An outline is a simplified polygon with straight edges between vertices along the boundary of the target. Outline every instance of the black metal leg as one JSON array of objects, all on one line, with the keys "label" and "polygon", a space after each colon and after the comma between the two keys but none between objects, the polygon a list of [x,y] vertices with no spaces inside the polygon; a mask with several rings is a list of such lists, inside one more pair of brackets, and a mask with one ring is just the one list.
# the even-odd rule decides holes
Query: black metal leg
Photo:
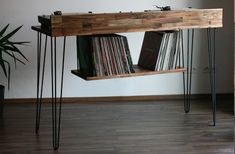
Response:
[{"label": "black metal leg", "polygon": [[184,63],[183,65],[184,61],[183,59],[181,60],[182,59],[180,58],[184,58],[180,56],[183,56],[181,55],[183,51],[182,49],[181,51],[181,31],[183,30],[179,30],[179,32],[177,34],[177,40],[178,40],[177,44],[178,42],[177,47],[178,52],[177,55],[178,53],[178,58],[177,63],[178,61],[178,65],[181,69],[183,67],[184,69]]},{"label": "black metal leg", "polygon": [[[60,87],[60,95],[59,102],[58,103],[57,95],[57,63],[56,59],[57,55],[56,54],[57,52],[56,38],[51,38],[51,71],[52,89],[52,122],[53,140],[53,146],[54,150],[57,150],[59,147],[60,130],[61,122],[61,113],[62,99],[63,87],[64,69],[65,53],[66,37],[64,37],[63,51],[62,62],[61,82]],[[56,104],[59,103],[59,106]]]},{"label": "black metal leg", "polygon": [[54,118],[54,70],[53,72],[54,68],[54,67],[53,63],[54,64],[53,60],[54,62],[53,57],[54,57],[53,54],[53,39],[51,36],[51,82],[52,86],[51,84],[52,96],[52,101],[51,99],[52,103],[52,127],[53,143],[53,148],[55,145],[55,133]]},{"label": "black metal leg", "polygon": [[[192,29],[187,31],[187,47],[186,62],[187,72],[185,77],[185,73],[183,73],[183,77],[184,95],[184,107],[185,113],[188,113],[190,110],[190,101],[191,91],[192,75],[193,55],[194,37],[194,29]],[[183,33],[181,30],[181,38],[182,52],[182,57],[184,54],[183,47],[184,49],[183,40]],[[181,58],[184,59],[184,58],[185,57]]]},{"label": "black metal leg", "polygon": [[190,111],[190,102],[191,98],[190,100],[191,95],[191,91],[192,79],[192,73],[193,69],[192,71],[193,66],[192,68],[193,64],[193,53],[194,49],[193,51],[194,47],[193,48],[194,44],[194,29],[192,29],[191,32],[191,39],[190,37],[191,41],[191,47],[190,45],[191,55],[190,64],[189,68],[190,66],[189,81],[189,86],[188,91],[189,89],[188,96],[188,103],[189,101],[188,106],[188,111]]},{"label": "black metal leg", "polygon": [[64,68],[65,54],[66,37],[64,37],[63,53],[62,64],[61,81],[61,85],[60,89],[61,87],[60,96],[59,109],[59,113],[58,128],[58,140],[57,147],[59,147],[60,135],[61,120],[61,108],[62,104],[63,90],[64,73]]},{"label": "black metal leg", "polygon": [[56,49],[57,47],[56,43],[56,39],[54,36],[54,62],[53,60],[54,64],[54,81],[53,79],[54,83],[54,95],[53,97],[54,101],[52,103],[53,107],[52,109],[54,114],[53,118],[54,117],[54,142],[53,141],[54,145],[53,146],[56,151],[57,147],[57,104],[56,106],[57,102],[57,67],[56,56],[57,58],[56,53],[57,53]]},{"label": "black metal leg", "polygon": [[39,40],[39,31],[37,34],[37,97],[36,112],[36,124],[35,131],[37,135],[38,133],[38,108],[39,104],[38,106],[39,102],[39,66],[40,62],[39,57],[39,43],[40,45]]},{"label": "black metal leg", "polygon": [[215,126],[216,122],[216,77],[215,60],[215,28],[211,29],[213,28],[209,28],[207,29],[208,45],[208,53],[209,61],[210,77],[211,88],[212,104],[213,120],[213,124],[211,125]]},{"label": "black metal leg", "polygon": [[[38,134],[40,123],[41,111],[42,97],[43,93],[44,77],[45,68],[46,58],[47,42],[47,36],[45,37],[44,54],[43,61],[42,72],[41,72],[40,68],[41,70],[41,45],[42,35],[40,34],[38,34],[38,57],[37,61],[38,66],[36,67],[38,67],[37,74],[37,98],[36,115],[36,134]],[[40,85],[40,79],[41,81],[41,88]],[[40,76],[40,72],[43,73]]]},{"label": "black metal leg", "polygon": [[39,106],[40,102],[39,95],[41,94],[39,94],[40,78],[40,74],[41,58],[41,48],[42,34],[38,32],[37,35],[37,98],[36,113],[36,125],[35,130],[37,135],[38,133],[39,127],[40,115],[39,117],[40,110],[40,106],[39,108],[40,104]]},{"label": "black metal leg", "polygon": [[[180,52],[181,50],[182,64],[183,69],[185,67],[184,56],[184,45],[183,41],[184,43],[183,34],[183,30],[180,30],[179,36],[180,34],[180,39],[179,43],[181,43],[179,45],[181,49]],[[186,113],[186,108],[187,104],[186,106],[187,101],[185,100],[187,100],[186,98],[187,96],[186,95],[186,91],[185,76],[185,72],[183,72],[183,87],[184,101],[184,109]]]}]

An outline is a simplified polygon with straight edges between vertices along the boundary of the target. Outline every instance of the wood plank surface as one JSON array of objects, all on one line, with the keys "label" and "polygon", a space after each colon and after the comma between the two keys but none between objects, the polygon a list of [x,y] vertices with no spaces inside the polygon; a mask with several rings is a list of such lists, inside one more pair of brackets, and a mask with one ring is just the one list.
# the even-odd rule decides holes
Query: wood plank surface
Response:
[{"label": "wood plank surface", "polygon": [[233,149],[233,126],[232,99],[228,100],[218,100],[217,117],[217,127],[207,126],[211,119],[211,113],[210,100],[202,100],[192,101],[192,109],[189,114],[185,114],[183,110],[183,101],[147,101],[118,103],[120,101],[112,102],[97,102],[93,104],[62,104],[62,124],[60,146],[59,151],[54,151],[52,147],[51,108],[51,104],[43,104],[41,124],[39,135],[35,135],[34,129],[35,121],[35,110],[36,104],[5,104],[4,116],[0,118],[0,153],[5,154],[99,154],[234,154]]},{"label": "wood plank surface", "polygon": [[134,65],[134,67],[135,73],[126,74],[122,74],[109,76],[104,76],[100,77],[96,76],[90,77],[85,75],[81,72],[78,70],[72,70],[71,73],[80,77],[84,79],[85,80],[97,80],[108,79],[117,78],[134,77],[138,76],[153,75],[160,74],[173,73],[177,73],[186,71],[186,69],[184,68],[180,68],[173,70],[158,71],[154,71],[145,69],[143,69],[140,67],[137,66],[139,65]]},{"label": "wood plank surface", "polygon": [[49,28],[52,36],[58,36],[81,35],[106,34],[113,33],[127,32],[150,31],[174,30],[177,29],[202,28],[214,27],[215,28],[223,26],[223,9],[186,9],[184,10],[160,11],[134,12],[112,13],[95,13],[79,14],[75,14],[51,15],[50,18],[51,24]]}]

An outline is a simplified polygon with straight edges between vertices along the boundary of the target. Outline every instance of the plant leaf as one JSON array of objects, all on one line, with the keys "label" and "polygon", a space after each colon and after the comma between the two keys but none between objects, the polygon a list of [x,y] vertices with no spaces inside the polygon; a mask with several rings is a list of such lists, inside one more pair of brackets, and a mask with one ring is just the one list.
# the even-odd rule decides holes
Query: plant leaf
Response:
[{"label": "plant leaf", "polygon": [[1,45],[3,46],[0,46],[2,49],[2,50],[6,51],[4,50],[15,51],[17,50],[11,46],[5,45]]},{"label": "plant leaf", "polygon": [[21,60],[14,56],[12,52],[12,54],[10,53],[6,50],[5,49],[5,53],[12,57],[13,59],[18,61],[19,62],[25,65],[25,63]]},{"label": "plant leaf", "polygon": [[5,26],[0,32],[0,36],[1,38],[9,26],[9,24]]},{"label": "plant leaf", "polygon": [[2,47],[2,51],[3,49],[6,53],[6,50],[12,51],[17,53],[21,55],[24,59],[28,61],[28,60],[21,52],[15,45],[11,44],[10,45],[12,46],[8,46],[6,45],[0,46],[1,49]]},{"label": "plant leaf", "polygon": [[14,35],[23,25],[20,26],[11,32],[9,33],[5,36],[1,38],[0,43],[1,45],[1,43],[6,41]]},{"label": "plant leaf", "polygon": [[15,67],[16,69],[16,58],[14,54],[14,52],[12,52],[12,56],[14,60]]},{"label": "plant leaf", "polygon": [[14,42],[8,41],[8,43],[13,44],[22,45],[26,45],[28,43],[32,43],[30,42],[25,41],[23,42]]},{"label": "plant leaf", "polygon": [[18,47],[18,45],[24,45],[31,42],[21,41],[23,42],[16,42],[8,40],[24,25],[22,25],[13,30],[8,33],[6,33],[7,30],[9,26],[9,24],[4,27],[4,28],[0,30],[0,66],[3,70],[4,74],[8,80],[8,90],[10,87],[10,80],[11,66],[7,59],[4,59],[5,54],[13,58],[15,66],[16,68],[17,62],[19,62],[25,65],[24,60],[28,60],[23,54]]},{"label": "plant leaf", "polygon": [[22,53],[15,45],[11,44],[11,45],[14,49],[14,51],[20,54],[24,59],[28,61],[28,60]]}]

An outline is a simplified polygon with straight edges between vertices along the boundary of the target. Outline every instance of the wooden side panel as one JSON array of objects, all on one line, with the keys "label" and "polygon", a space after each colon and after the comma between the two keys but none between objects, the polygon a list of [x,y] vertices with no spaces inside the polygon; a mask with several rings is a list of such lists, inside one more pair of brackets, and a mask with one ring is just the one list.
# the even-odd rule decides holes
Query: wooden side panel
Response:
[{"label": "wooden side panel", "polygon": [[223,17],[223,9],[186,9],[188,10],[168,11],[159,11],[139,12],[117,13],[90,14],[86,14],[62,15],[63,16],[53,15],[51,17],[51,32],[52,36],[84,35],[101,34],[124,32],[151,31],[182,29],[191,28],[223,27],[222,21]]}]

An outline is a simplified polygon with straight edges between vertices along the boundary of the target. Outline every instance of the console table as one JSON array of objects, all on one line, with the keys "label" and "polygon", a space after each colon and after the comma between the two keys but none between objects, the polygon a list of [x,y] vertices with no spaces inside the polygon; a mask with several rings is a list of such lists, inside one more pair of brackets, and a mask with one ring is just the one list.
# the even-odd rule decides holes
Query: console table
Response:
[{"label": "console table", "polygon": [[[125,74],[103,77],[85,77],[79,72],[79,68],[71,72],[87,80],[91,80],[137,76],[167,73],[183,72],[184,104],[184,109],[187,114],[190,110],[190,99],[192,75],[193,54],[194,36],[194,29],[207,29],[209,62],[212,99],[212,106],[213,126],[215,126],[216,101],[215,58],[215,29],[223,26],[223,9],[186,9],[184,10],[162,11],[128,12],[110,13],[101,13],[97,14],[93,13],[77,14],[64,14],[45,16],[47,15],[39,16],[38,18],[41,25],[39,26],[32,26],[32,29],[37,32],[37,96],[36,119],[36,133],[38,134],[40,122],[42,97],[44,85],[44,77],[48,37],[50,38],[51,70],[51,76],[52,96],[51,100],[52,106],[52,127],[53,147],[55,150],[59,148],[60,131],[63,88],[65,56],[66,36],[89,35],[131,32],[156,31],[179,30],[181,42],[182,50],[179,56],[180,58],[179,63],[180,67],[174,70],[164,71],[152,71],[139,69],[134,74]],[[61,67],[62,65],[62,72],[58,77],[57,68],[57,37],[63,37],[63,42],[62,51],[63,53]],[[184,41],[184,34],[183,30],[187,33],[186,37],[188,41]],[[43,47],[42,36],[45,36],[44,46]],[[186,42],[186,48],[184,53],[184,42]],[[60,85],[56,85],[59,78]],[[60,94],[57,94],[57,90],[59,90]]]}]

